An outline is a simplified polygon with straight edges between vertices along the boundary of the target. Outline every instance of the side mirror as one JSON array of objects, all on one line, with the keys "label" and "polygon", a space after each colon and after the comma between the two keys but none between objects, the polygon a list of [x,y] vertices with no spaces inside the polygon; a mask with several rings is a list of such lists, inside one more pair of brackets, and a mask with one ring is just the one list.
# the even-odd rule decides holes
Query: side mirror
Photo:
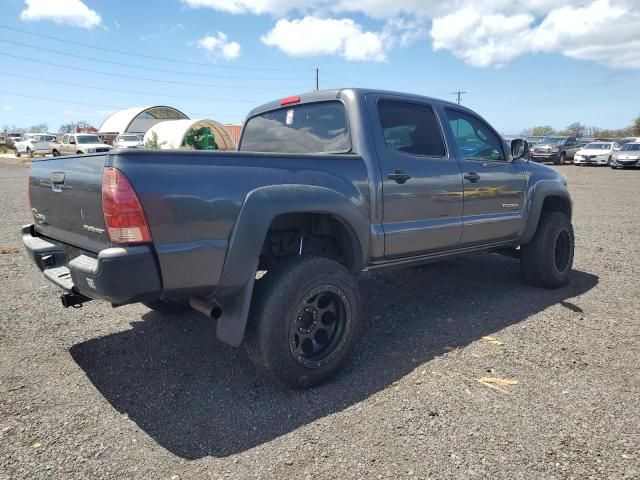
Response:
[{"label": "side mirror", "polygon": [[72,140],[68,142],[70,143],[68,144],[75,145],[76,143],[76,142]]},{"label": "side mirror", "polygon": [[525,157],[529,153],[529,149],[528,144],[524,139],[515,139],[511,141],[511,150],[514,161],[515,160]]}]

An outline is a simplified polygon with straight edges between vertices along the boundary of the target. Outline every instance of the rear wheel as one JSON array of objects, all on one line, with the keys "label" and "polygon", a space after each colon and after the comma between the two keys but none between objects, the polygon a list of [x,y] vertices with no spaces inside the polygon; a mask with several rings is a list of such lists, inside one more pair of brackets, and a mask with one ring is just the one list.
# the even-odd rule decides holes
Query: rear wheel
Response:
[{"label": "rear wheel", "polygon": [[27,156],[28,154],[29,158],[33,158],[33,153],[31,149],[29,148],[27,148]]},{"label": "rear wheel", "polygon": [[18,158],[20,158],[21,157],[21,153],[19,152],[17,148],[15,148],[14,151],[15,156]]},{"label": "rear wheel", "polygon": [[169,315],[175,315],[184,313],[188,312],[191,308],[187,299],[180,299],[178,300],[158,300],[146,302],[142,303],[150,309],[162,314]]},{"label": "rear wheel", "polygon": [[545,288],[557,288],[567,284],[573,264],[574,248],[574,232],[569,218],[565,213],[552,211],[542,215],[537,230],[532,240],[527,244],[521,246],[521,268],[526,281],[532,285]]},{"label": "rear wheel", "polygon": [[58,150],[54,150],[53,149],[52,154],[54,157],[60,156],[60,154]]},{"label": "rear wheel", "polygon": [[246,342],[247,351],[253,363],[281,382],[294,388],[309,388],[332,378],[348,358],[359,338],[361,329],[358,287],[356,279],[345,267],[335,261],[319,257],[291,257],[266,273],[266,277],[256,283],[247,333]]}]

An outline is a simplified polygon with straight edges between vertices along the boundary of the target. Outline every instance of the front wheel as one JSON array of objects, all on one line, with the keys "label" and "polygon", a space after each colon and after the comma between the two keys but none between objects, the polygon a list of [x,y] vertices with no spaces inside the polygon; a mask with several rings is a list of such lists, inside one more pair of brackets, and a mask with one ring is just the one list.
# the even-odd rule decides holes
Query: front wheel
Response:
[{"label": "front wheel", "polygon": [[253,363],[284,384],[296,388],[309,388],[320,384],[334,376],[348,358],[359,338],[362,322],[359,311],[359,294],[356,278],[343,266],[335,261],[319,257],[297,256],[286,260],[267,272],[264,278],[256,282],[246,340],[247,351]]},{"label": "front wheel", "polygon": [[14,153],[17,158],[20,158],[21,157],[21,153],[19,152],[17,148],[15,150],[14,148]]},{"label": "front wheel", "polygon": [[52,153],[53,156],[56,157],[60,156],[60,152],[59,154],[58,150],[53,150]]},{"label": "front wheel", "polygon": [[29,158],[33,158],[33,153],[31,149],[27,149],[27,153],[29,157]]},{"label": "front wheel", "polygon": [[563,152],[559,154],[558,157],[554,163],[558,165],[563,165],[565,162],[566,158],[566,154]]},{"label": "front wheel", "polygon": [[565,213],[552,211],[542,215],[533,239],[527,244],[521,246],[521,268],[525,279],[530,285],[546,288],[558,288],[567,284],[572,267],[574,254],[574,232],[569,218]]}]

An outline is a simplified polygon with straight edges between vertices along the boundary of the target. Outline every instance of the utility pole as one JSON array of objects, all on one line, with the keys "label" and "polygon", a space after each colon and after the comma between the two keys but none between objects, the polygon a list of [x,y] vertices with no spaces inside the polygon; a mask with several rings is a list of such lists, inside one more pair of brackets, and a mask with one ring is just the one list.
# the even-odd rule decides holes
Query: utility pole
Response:
[{"label": "utility pole", "polygon": [[457,90],[459,91],[454,92],[450,93],[453,95],[457,95],[457,104],[460,105],[461,103],[461,99],[462,95],[467,93],[469,92]]},{"label": "utility pole", "polygon": [[316,67],[315,72],[315,85],[316,83],[315,90],[318,91],[319,89],[319,68]]}]

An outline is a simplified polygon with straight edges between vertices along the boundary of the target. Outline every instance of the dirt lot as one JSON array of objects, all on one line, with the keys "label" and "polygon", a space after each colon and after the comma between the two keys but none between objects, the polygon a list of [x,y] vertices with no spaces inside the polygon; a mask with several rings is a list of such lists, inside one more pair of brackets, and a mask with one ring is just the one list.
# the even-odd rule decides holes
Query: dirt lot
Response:
[{"label": "dirt lot", "polygon": [[[360,282],[369,329],[352,362],[335,381],[311,391],[293,393],[258,377],[243,352],[216,342],[213,323],[194,313],[172,321],[137,305],[114,309],[97,301],[77,310],[61,308],[55,291],[21,253],[0,253],[0,479],[45,478],[309,478],[313,479],[394,478],[618,479],[640,477],[640,217],[638,198],[639,172],[564,166],[575,202],[576,258],[572,285],[555,292],[524,286],[517,261],[491,254],[390,273],[364,274]],[[20,247],[18,228],[29,220],[25,186],[27,170],[24,166],[0,164],[0,247]],[[497,390],[476,381],[485,375],[516,380],[520,383]]]}]

